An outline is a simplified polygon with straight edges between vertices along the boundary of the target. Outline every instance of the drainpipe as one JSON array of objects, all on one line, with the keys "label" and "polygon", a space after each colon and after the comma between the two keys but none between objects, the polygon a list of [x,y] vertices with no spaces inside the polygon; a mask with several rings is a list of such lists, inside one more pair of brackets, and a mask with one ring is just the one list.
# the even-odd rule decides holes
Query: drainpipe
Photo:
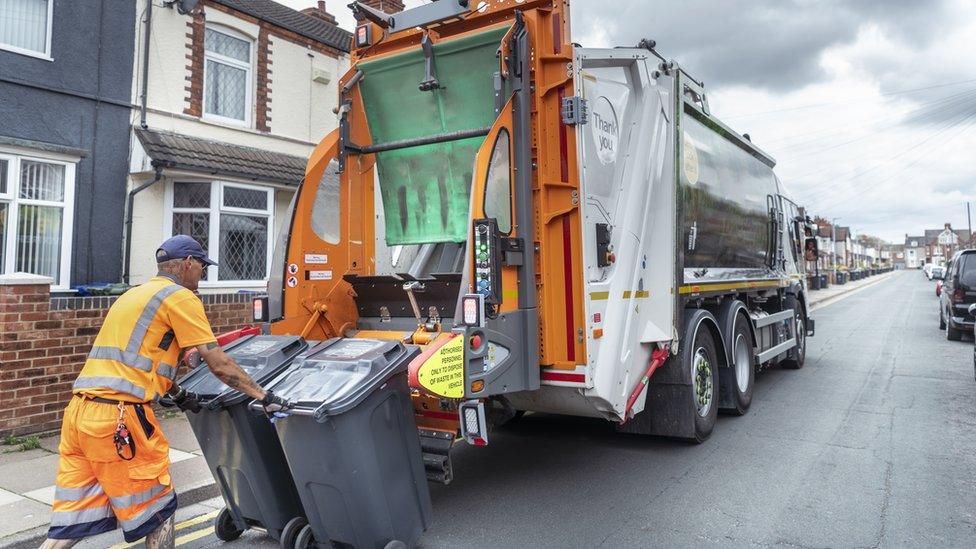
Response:
[{"label": "drainpipe", "polygon": [[126,234],[125,241],[123,282],[129,285],[130,279],[130,270],[131,248],[132,229],[134,202],[135,195],[155,184],[162,178],[163,167],[156,165],[154,178],[143,184],[130,190],[127,196],[127,210],[125,224],[125,230]]},{"label": "drainpipe", "polygon": [[153,7],[153,0],[147,0],[143,49],[142,82],[140,124],[143,129],[147,129],[147,107],[148,85],[148,74],[149,54],[151,27],[151,23]]}]

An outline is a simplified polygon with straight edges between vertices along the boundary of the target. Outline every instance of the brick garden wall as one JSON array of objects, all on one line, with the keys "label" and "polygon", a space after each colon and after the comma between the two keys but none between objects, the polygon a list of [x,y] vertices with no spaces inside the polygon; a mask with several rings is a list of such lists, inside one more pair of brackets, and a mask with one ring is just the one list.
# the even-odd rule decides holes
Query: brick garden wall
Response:
[{"label": "brick garden wall", "polygon": [[[114,297],[51,297],[49,286],[45,284],[26,285],[0,285],[0,394],[2,398],[0,409],[0,437],[48,431],[59,429],[63,409],[71,396],[71,386],[83,365],[87,354]],[[237,329],[249,322],[251,296],[244,294],[201,295],[209,319],[216,334]]]}]

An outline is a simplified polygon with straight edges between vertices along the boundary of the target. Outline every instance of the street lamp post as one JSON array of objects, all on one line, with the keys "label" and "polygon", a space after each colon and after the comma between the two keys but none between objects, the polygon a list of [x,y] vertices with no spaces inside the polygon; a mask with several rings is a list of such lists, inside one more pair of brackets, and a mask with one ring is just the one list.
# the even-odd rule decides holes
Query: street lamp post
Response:
[{"label": "street lamp post", "polygon": [[832,256],[833,258],[832,265],[833,283],[837,283],[837,278],[836,267],[837,263],[836,252],[836,226],[835,224],[836,220],[841,219],[840,217],[834,217],[831,221],[831,238]]}]

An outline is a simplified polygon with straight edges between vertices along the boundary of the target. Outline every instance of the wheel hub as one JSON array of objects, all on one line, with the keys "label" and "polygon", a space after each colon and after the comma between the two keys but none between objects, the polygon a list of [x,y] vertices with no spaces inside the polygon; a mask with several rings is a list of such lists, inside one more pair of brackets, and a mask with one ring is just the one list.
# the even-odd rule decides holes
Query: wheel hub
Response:
[{"label": "wheel hub", "polygon": [[749,387],[749,374],[752,367],[751,354],[751,346],[744,335],[738,333],[734,346],[734,351],[736,382],[740,393],[745,393]]},{"label": "wheel hub", "polygon": [[692,365],[692,370],[696,410],[700,417],[706,417],[708,414],[712,405],[714,389],[712,377],[712,367],[709,361],[708,356],[704,348],[698,348],[695,353]]}]

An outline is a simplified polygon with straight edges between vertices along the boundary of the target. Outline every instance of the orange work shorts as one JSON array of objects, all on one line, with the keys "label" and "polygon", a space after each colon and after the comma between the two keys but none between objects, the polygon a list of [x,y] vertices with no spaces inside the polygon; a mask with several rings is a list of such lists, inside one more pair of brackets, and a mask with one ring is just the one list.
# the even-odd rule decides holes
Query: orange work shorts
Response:
[{"label": "orange work shorts", "polygon": [[[174,514],[177,504],[169,473],[169,445],[150,406],[144,406],[145,424],[138,418],[134,406],[126,405],[123,419],[135,444],[135,457],[128,461],[118,455],[114,441],[119,413],[117,405],[94,401],[75,395],[65,410],[59,447],[60,457],[49,537],[53,539],[76,539],[111,531],[121,525],[127,542],[135,541],[154,531]],[[130,449],[126,448],[125,457],[131,456]]]}]

